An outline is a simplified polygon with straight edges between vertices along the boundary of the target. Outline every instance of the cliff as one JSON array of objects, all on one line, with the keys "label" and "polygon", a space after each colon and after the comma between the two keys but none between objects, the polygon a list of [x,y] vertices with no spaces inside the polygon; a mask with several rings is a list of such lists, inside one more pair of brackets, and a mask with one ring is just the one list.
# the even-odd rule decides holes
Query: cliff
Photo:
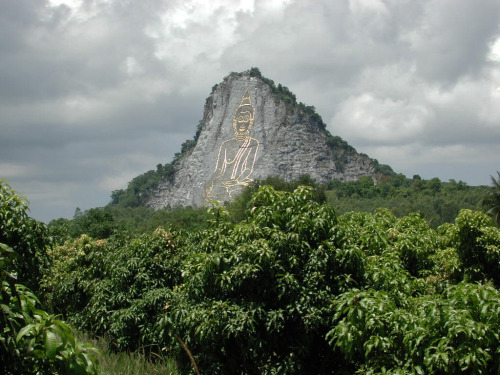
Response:
[{"label": "cliff", "polygon": [[150,190],[143,201],[146,205],[157,209],[169,206],[200,206],[213,199],[223,201],[230,200],[253,180],[274,176],[290,181],[296,179],[301,175],[308,174],[318,182],[323,183],[333,180],[351,181],[365,175],[374,176],[375,162],[366,155],[360,154],[339,137],[334,137],[326,130],[320,116],[315,113],[314,108],[296,102],[295,96],[286,88],[262,77],[256,68],[242,73],[232,73],[221,83],[215,86],[206,101],[203,118],[196,138],[175,162],[171,173],[160,181],[155,188]]}]

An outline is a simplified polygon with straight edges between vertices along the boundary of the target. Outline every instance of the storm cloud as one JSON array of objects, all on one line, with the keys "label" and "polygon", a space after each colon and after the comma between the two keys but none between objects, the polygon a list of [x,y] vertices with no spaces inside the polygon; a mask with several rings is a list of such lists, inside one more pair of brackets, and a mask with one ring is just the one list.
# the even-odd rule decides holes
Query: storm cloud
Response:
[{"label": "storm cloud", "polygon": [[304,104],[314,105],[332,134],[341,136],[357,149],[407,175],[462,180],[472,185],[487,184],[500,168],[500,3],[495,0],[393,1],[389,0],[231,1],[146,0],[142,1],[82,0],[4,0],[0,4],[0,178],[6,178],[14,188],[30,200],[33,217],[46,221],[59,217],[71,217],[76,207],[87,209],[109,203],[111,191],[125,187],[132,178],[160,164],[170,162],[184,140],[192,138],[212,86],[233,71],[243,71],[256,66],[267,77],[290,88]]}]

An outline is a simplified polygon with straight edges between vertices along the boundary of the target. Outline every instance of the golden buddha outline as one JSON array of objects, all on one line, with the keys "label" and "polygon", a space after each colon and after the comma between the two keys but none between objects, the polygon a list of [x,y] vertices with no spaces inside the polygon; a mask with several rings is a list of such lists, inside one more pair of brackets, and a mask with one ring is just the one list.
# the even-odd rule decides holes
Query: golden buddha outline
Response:
[{"label": "golden buddha outline", "polygon": [[259,146],[259,142],[257,139],[250,137],[250,131],[253,125],[255,111],[251,102],[251,98],[247,89],[242,98],[240,105],[237,107],[233,121],[234,137],[223,142],[219,149],[215,170],[205,186],[204,195],[205,200],[225,200],[232,199],[239,192],[253,181],[250,177],[253,171],[255,161]]}]

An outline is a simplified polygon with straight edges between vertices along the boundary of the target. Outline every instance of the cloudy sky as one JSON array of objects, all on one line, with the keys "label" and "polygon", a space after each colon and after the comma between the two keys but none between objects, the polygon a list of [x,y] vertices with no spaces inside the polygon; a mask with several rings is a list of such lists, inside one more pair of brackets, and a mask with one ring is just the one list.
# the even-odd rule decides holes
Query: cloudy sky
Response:
[{"label": "cloudy sky", "polygon": [[305,104],[314,105],[332,134],[341,136],[358,150],[410,177],[417,173],[424,178],[438,177],[445,182],[452,178],[474,185],[487,184],[500,168],[500,2],[496,0],[227,0],[0,0],[0,178],[7,179],[14,189],[29,198],[32,216],[46,222],[57,217],[72,217],[77,206],[83,210],[108,204],[112,190],[125,188],[132,177],[171,161],[183,141],[193,137],[211,87],[231,72],[258,67],[265,76],[288,87]]}]

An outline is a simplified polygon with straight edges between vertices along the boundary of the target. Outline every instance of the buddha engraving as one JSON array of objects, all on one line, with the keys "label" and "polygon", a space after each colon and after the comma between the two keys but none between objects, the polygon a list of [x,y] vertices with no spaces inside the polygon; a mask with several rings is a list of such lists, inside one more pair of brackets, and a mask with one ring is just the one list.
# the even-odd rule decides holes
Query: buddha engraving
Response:
[{"label": "buddha engraving", "polygon": [[250,136],[250,132],[254,121],[254,109],[247,89],[243,96],[240,104],[237,108],[233,121],[234,137],[223,142],[219,149],[215,170],[205,186],[204,195],[205,200],[218,200],[223,201],[231,199],[246,186],[253,181],[250,177],[253,171],[255,161],[258,150],[259,144],[258,140]]}]

